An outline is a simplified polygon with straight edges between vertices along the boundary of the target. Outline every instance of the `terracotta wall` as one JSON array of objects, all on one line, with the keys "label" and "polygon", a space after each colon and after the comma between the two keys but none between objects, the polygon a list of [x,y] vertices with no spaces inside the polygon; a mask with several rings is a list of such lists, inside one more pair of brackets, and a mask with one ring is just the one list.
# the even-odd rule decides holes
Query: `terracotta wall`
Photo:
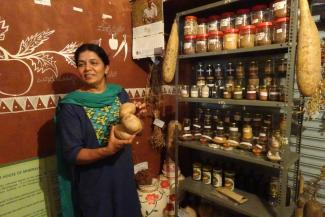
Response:
[{"label": "terracotta wall", "polygon": [[[132,100],[136,96],[141,98],[142,92],[146,84],[147,74],[141,65],[146,65],[146,63],[133,62],[131,55],[132,32],[131,25],[131,6],[128,0],[113,1],[105,0],[90,1],[86,0],[69,0],[51,1],[51,6],[40,5],[31,0],[1,0],[0,15],[0,150],[0,164],[10,163],[27,159],[52,155],[55,153],[53,117],[57,100],[64,94],[78,87],[78,80],[76,69],[70,64],[72,51],[80,42],[101,41],[101,45],[109,54],[111,62],[109,81],[120,84],[129,90]],[[151,149],[148,141],[150,136],[151,128],[151,119],[145,120],[146,128],[142,135],[136,138],[134,146],[134,157],[135,163],[148,161],[152,176],[158,174],[160,165],[160,153]],[[109,40],[114,33],[119,47],[123,39],[125,34],[128,48],[123,47],[119,54],[109,46]]]}]

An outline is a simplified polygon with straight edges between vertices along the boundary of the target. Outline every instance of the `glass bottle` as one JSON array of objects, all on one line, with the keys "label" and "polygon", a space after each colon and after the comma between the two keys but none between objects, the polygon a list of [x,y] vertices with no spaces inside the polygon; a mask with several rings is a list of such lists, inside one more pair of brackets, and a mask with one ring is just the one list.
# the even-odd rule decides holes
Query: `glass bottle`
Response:
[{"label": "glass bottle", "polygon": [[256,100],[257,93],[256,88],[254,85],[250,84],[248,87],[248,88],[246,92],[246,99],[251,100]]},{"label": "glass bottle", "polygon": [[267,126],[269,129],[272,129],[272,115],[271,114],[267,114],[266,116],[265,114],[263,121],[263,125]]},{"label": "glass bottle", "polygon": [[207,84],[203,86],[202,85],[201,92],[201,97],[204,98],[209,98],[210,94],[210,89],[208,85]]},{"label": "glass bottle", "polygon": [[269,128],[265,126],[262,126],[259,134],[258,145],[260,145],[262,147],[262,151],[265,152],[268,145],[269,137]]},{"label": "glass bottle", "polygon": [[226,140],[226,138],[224,130],[224,126],[223,121],[219,120],[217,124],[216,131],[215,129],[214,139],[213,141],[218,144],[224,144]]},{"label": "glass bottle", "polygon": [[214,78],[214,70],[213,66],[214,65],[208,64],[205,70],[206,81],[206,85],[207,84],[209,88],[212,88],[213,87],[215,83]]},{"label": "glass bottle", "polygon": [[259,135],[260,129],[262,125],[262,115],[257,113],[258,114],[255,114],[252,120],[252,127],[253,131],[254,139],[257,139]]},{"label": "glass bottle", "polygon": [[278,87],[274,82],[269,88],[269,100],[272,101],[279,101],[279,97],[280,95]]},{"label": "glass bottle", "polygon": [[237,125],[234,121],[229,128],[229,136],[228,140],[233,140],[237,142],[239,142],[240,135],[239,134],[239,130]]},{"label": "glass bottle", "polygon": [[224,126],[225,134],[228,135],[229,131],[230,124],[231,120],[231,113],[230,111],[226,111],[225,115],[224,116]]},{"label": "glass bottle", "polygon": [[224,80],[224,74],[222,69],[221,64],[217,64],[214,71],[215,75],[214,73],[215,81],[215,85],[217,89],[217,98],[221,98],[223,95],[225,83]]},{"label": "glass bottle", "polygon": [[199,97],[200,95],[200,91],[202,87],[206,84],[206,81],[204,71],[204,67],[202,63],[200,61],[197,65],[196,70],[196,84],[199,90]]},{"label": "glass bottle", "polygon": [[230,190],[233,191],[235,187],[235,172],[233,171],[228,170],[224,172],[224,177],[225,183],[224,181],[224,186]]},{"label": "glass bottle", "polygon": [[250,62],[249,71],[248,86],[253,85],[257,90],[259,87],[259,82],[258,71],[259,69],[257,63],[254,61],[252,61]]},{"label": "glass bottle", "polygon": [[268,93],[267,86],[263,84],[263,85],[260,86],[259,93],[259,100],[266,101],[268,100]]},{"label": "glass bottle", "polygon": [[243,123],[246,124],[246,123],[249,124],[252,122],[252,117],[251,113],[247,112],[245,112],[243,118]]},{"label": "glass bottle", "polygon": [[242,86],[240,85],[236,85],[234,89],[233,98],[236,99],[243,99],[243,93]]},{"label": "glass bottle", "polygon": [[191,88],[190,95],[192,98],[196,98],[199,97],[199,90],[197,85],[192,85]]},{"label": "glass bottle", "polygon": [[200,118],[196,117],[193,119],[192,126],[192,133],[193,137],[195,140],[199,140],[202,134],[201,124],[199,119]]},{"label": "glass bottle", "polygon": [[234,77],[235,73],[235,70],[233,65],[230,61],[228,64],[227,62],[226,71],[226,76],[228,77],[229,76]]},{"label": "glass bottle", "polygon": [[243,79],[245,75],[245,72],[244,67],[242,63],[243,62],[238,62],[236,65],[236,79]]},{"label": "glass bottle", "polygon": [[269,87],[271,84],[274,78],[274,76],[272,66],[272,61],[273,60],[270,59],[266,60],[264,68],[264,73],[263,84],[267,86],[265,87]]},{"label": "glass bottle", "polygon": [[184,118],[183,121],[183,128],[182,132],[180,136],[180,140],[188,141],[193,139],[193,137],[191,131],[191,120],[188,118]]},{"label": "glass bottle", "polygon": [[203,144],[207,144],[211,139],[212,141],[213,133],[212,128],[211,121],[210,117],[205,117],[204,120],[204,125],[201,138],[200,137],[200,142]]}]

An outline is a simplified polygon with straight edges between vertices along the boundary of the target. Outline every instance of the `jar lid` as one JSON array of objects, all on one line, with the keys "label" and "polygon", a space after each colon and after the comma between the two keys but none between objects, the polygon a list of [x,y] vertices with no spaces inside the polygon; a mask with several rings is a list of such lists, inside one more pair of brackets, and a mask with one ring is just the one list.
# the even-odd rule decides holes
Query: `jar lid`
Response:
[{"label": "jar lid", "polygon": [[257,28],[261,28],[269,26],[272,26],[272,22],[264,22],[260,23],[256,26]]},{"label": "jar lid", "polygon": [[208,37],[208,34],[197,34],[196,37],[198,39],[204,39]]},{"label": "jar lid", "polygon": [[209,36],[223,36],[223,32],[221,31],[211,31],[210,33],[209,31]]},{"label": "jar lid", "polygon": [[246,26],[241,26],[239,29],[239,31],[250,30],[254,30],[257,28],[253,25],[244,25]]},{"label": "jar lid", "polygon": [[185,20],[191,20],[192,19],[197,20],[197,17],[195,16],[187,16],[186,15]]},{"label": "jar lid", "polygon": [[250,12],[250,10],[246,8],[241,8],[243,9],[238,9],[236,13],[239,15],[244,14],[246,14]]},{"label": "jar lid", "polygon": [[224,17],[222,18],[234,16],[234,13],[232,12],[224,12],[224,14],[223,12],[221,16]]},{"label": "jar lid", "polygon": [[197,20],[198,24],[206,23],[206,18],[198,18],[198,22]]},{"label": "jar lid", "polygon": [[267,8],[267,5],[265,4],[259,4],[257,5],[256,5],[252,7],[252,11],[256,11],[263,10]]},{"label": "jar lid", "polygon": [[228,28],[230,29],[226,29],[224,32],[224,34],[231,33],[237,33],[240,31],[238,29],[234,28]]},{"label": "jar lid", "polygon": [[281,17],[283,18],[279,18],[272,22],[277,23],[281,23],[288,22],[289,21],[289,17]]},{"label": "jar lid", "polygon": [[196,38],[196,35],[187,35],[183,38],[186,40],[191,40]]},{"label": "jar lid", "polygon": [[220,16],[218,15],[211,15],[213,16],[209,16],[208,19],[210,21],[219,20],[220,18]]}]

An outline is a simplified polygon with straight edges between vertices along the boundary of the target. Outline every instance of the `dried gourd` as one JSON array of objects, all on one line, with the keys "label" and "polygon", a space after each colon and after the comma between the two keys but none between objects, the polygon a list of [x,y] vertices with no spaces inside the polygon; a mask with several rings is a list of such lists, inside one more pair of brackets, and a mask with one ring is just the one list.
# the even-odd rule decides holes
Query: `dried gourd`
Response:
[{"label": "dried gourd", "polygon": [[162,70],[163,74],[163,80],[167,83],[171,82],[173,79],[175,74],[177,57],[178,53],[178,45],[179,41],[178,34],[178,26],[176,20],[174,20],[169,38],[167,44],[165,55],[163,62]]},{"label": "dried gourd", "polygon": [[298,38],[298,48],[297,71],[297,81],[299,90],[303,96],[312,96],[315,92],[321,80],[321,53],[320,40],[319,33],[312,17],[309,9],[309,5],[307,0],[299,0],[300,10],[300,24]]}]

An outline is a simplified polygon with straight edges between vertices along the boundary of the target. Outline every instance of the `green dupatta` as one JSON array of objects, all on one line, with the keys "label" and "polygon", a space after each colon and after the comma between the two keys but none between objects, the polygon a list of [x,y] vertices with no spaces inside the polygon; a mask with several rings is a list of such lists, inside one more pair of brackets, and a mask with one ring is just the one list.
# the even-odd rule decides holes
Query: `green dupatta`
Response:
[{"label": "green dupatta", "polygon": [[[72,104],[89,107],[95,108],[99,108],[111,105],[115,100],[118,94],[122,91],[122,87],[118,85],[114,84],[108,84],[106,90],[101,94],[87,92],[75,91],[68,94],[61,100],[60,100],[56,110],[55,122],[58,121],[58,116],[60,112],[60,104]],[[58,179],[60,198],[60,202],[62,214],[63,217],[74,217],[74,212],[71,191],[71,178],[69,172],[69,164],[64,160],[63,155],[63,148],[57,139],[56,149],[57,163]]]}]

